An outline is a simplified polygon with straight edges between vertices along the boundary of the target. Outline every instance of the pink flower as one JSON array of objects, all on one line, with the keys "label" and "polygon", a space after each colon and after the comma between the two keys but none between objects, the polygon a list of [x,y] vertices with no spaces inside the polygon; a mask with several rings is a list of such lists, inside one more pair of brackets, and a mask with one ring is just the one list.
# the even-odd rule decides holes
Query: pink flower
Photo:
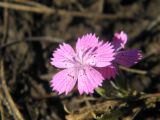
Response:
[{"label": "pink flower", "polygon": [[111,65],[111,61],[114,60],[114,51],[113,47],[109,42],[105,43],[102,41],[98,41],[98,38],[94,35],[96,34],[87,34],[78,39],[78,41],[77,41],[75,50],[68,44],[65,43],[61,44],[57,50],[53,52],[53,56],[51,59],[51,64],[56,67],[59,68],[63,69],[52,77],[51,84],[52,90],[56,91],[60,94],[64,93],[67,94],[71,91],[76,84],[77,82],[78,86],[78,89],[80,94],[87,93],[85,94],[93,93],[94,89],[102,85],[102,81],[104,80],[102,74],[96,69],[100,67],[105,67]]},{"label": "pink flower", "polygon": [[118,32],[114,34],[114,39],[113,37],[112,45],[114,46],[115,52],[115,58],[112,63],[112,65],[106,67],[100,68],[98,68],[99,72],[101,72],[101,73],[105,79],[115,78],[115,77],[117,73],[117,63],[126,67],[130,67],[139,62],[142,58],[141,51],[137,49],[125,50],[123,50],[125,47],[127,40],[127,34],[122,31],[120,32]]}]

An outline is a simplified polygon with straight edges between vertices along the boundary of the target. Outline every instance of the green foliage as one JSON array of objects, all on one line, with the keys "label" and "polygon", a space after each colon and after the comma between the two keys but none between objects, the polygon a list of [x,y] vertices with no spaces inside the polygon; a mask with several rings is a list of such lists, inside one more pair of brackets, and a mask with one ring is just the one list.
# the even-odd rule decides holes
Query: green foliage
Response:
[{"label": "green foliage", "polygon": [[117,110],[113,110],[109,112],[108,111],[106,112],[95,120],[117,120],[126,112],[124,111],[119,109]]},{"label": "green foliage", "polygon": [[99,86],[96,90],[96,91],[100,96],[105,97],[106,97],[105,92],[106,94],[106,90],[104,88],[100,87]]}]

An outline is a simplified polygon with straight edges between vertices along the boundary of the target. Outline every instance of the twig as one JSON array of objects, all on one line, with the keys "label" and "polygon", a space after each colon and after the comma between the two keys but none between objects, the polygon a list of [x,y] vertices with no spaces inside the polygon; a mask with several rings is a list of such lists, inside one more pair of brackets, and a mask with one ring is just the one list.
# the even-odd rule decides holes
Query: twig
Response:
[{"label": "twig", "polygon": [[0,65],[0,69],[1,79],[2,89],[6,98],[7,101],[13,113],[13,115],[15,119],[16,120],[24,120],[23,116],[22,115],[16,106],[11,96],[7,87],[4,75],[5,73],[4,72],[4,68],[3,61],[1,58]]},{"label": "twig", "polygon": [[146,27],[145,27],[141,30],[132,38],[131,39],[129,43],[128,42],[128,46],[130,46],[136,43],[137,45],[138,42],[142,42],[140,41],[136,41],[140,39],[146,39],[144,38],[148,37],[148,35],[152,33],[152,32],[160,23],[160,15],[158,16],[156,17],[158,18],[156,18],[147,24]]},{"label": "twig", "polygon": [[[4,30],[2,42],[2,45],[6,43],[8,36],[9,20],[9,17],[8,8],[5,8],[4,11]],[[7,4],[7,1],[3,2],[6,4]]]},{"label": "twig", "polygon": [[72,110],[71,112],[67,107],[66,104],[63,104],[63,107],[66,113],[67,111],[68,114],[72,114]]},{"label": "twig", "polygon": [[123,70],[128,72],[135,73],[143,75],[146,75],[148,72],[144,70],[141,70],[129,68],[123,66],[119,66],[119,68]]},{"label": "twig", "polygon": [[52,15],[56,13],[62,16],[66,16],[81,17],[89,18],[100,19],[114,20],[126,18],[127,19],[133,19],[135,18],[131,15],[127,14],[112,14],[108,15],[104,14],[100,14],[90,13],[88,11],[86,15],[86,12],[69,11],[63,10],[58,10],[51,8],[50,8],[46,6],[38,5],[40,6],[31,6],[21,5],[10,3],[8,3],[0,2],[0,7],[5,8],[11,9],[19,11],[34,12],[34,13],[45,14]]},{"label": "twig", "polygon": [[98,9],[99,7],[98,12],[100,13],[104,12],[103,11],[104,0],[99,0],[98,5]]},{"label": "twig", "polygon": [[[5,8],[4,11],[4,15],[3,13],[4,19],[4,31],[2,41],[0,42],[2,46],[3,45],[7,42],[8,35],[9,23],[9,17],[8,8]],[[5,49],[2,49],[0,52],[0,60],[1,58],[2,57],[3,57],[5,53]],[[5,0],[4,3],[7,3],[7,0]]]},{"label": "twig", "polygon": [[[3,45],[6,43],[8,36],[9,21],[8,16],[9,18],[8,8],[5,8],[4,11],[4,15],[3,13],[4,19],[4,31],[2,41],[0,42],[2,46]],[[3,97],[1,89],[2,89],[2,86],[0,86],[1,90],[0,88],[0,108],[1,116],[1,120],[4,120],[4,116],[3,105]],[[0,52],[0,60],[2,56],[3,56],[4,52],[4,51],[4,50]],[[2,76],[0,73],[0,78],[1,80]],[[4,0],[5,4],[7,1],[8,0]],[[1,65],[0,67],[1,69]]]},{"label": "twig", "polygon": [[[5,8],[4,11],[4,15],[3,13],[4,19],[4,31],[2,41],[0,42],[2,46],[3,45],[7,42],[8,34],[9,24],[9,20],[8,16],[9,18],[8,8]],[[3,86],[2,82],[0,88],[1,88],[0,91],[0,108],[1,116],[1,120],[4,120],[4,116],[3,105],[3,98],[2,100],[3,96],[1,95],[3,95],[2,91],[1,91]],[[3,49],[0,53],[0,58],[1,60],[4,54],[5,50]],[[1,72],[0,77],[1,80],[3,76],[3,75],[1,71],[0,72]],[[4,3],[7,3],[7,0],[4,0]],[[3,66],[0,65],[0,69],[3,69],[1,67]]]},{"label": "twig", "polygon": [[40,14],[44,13],[47,14],[51,14],[55,13],[55,11],[47,7],[36,7],[32,6],[20,5],[12,3],[8,3],[0,2],[0,7],[5,8],[16,10],[21,11],[33,12],[38,13],[42,13]]},{"label": "twig", "polygon": [[45,42],[58,43],[64,42],[64,40],[60,38],[57,38],[53,37],[53,38],[49,36],[41,36],[37,37],[31,37],[27,38],[24,40],[15,40],[13,41],[0,46],[0,49],[2,49],[13,45],[16,44],[23,42],[37,42],[37,41],[41,42]]},{"label": "twig", "polygon": [[101,114],[105,111],[109,111],[111,107],[112,108],[113,108],[117,106],[118,104],[118,106],[122,103],[118,101],[110,100],[112,101],[107,101],[100,103],[98,103],[94,105],[92,105],[92,110],[90,107],[86,106],[82,108],[79,109],[78,112],[77,112],[73,114],[67,115],[66,118],[68,120],[88,120],[93,119],[92,116],[92,111],[93,111],[97,114]]},{"label": "twig", "polygon": [[147,26],[146,31],[150,31],[157,26],[158,26],[159,23],[160,25],[160,16],[159,16],[154,20]]},{"label": "twig", "polygon": [[29,0],[15,0],[15,2],[20,3],[27,4],[32,6],[36,6],[39,7],[37,6],[45,8],[47,7],[39,3]]},{"label": "twig", "polygon": [[142,107],[138,107],[135,112],[133,116],[132,115],[131,120],[134,120],[137,115],[141,112],[143,108]]},{"label": "twig", "polygon": [[3,96],[2,98],[2,92],[0,90],[0,108],[1,116],[1,120],[5,120],[4,117],[5,119],[4,115],[3,106],[3,98],[2,100]]},{"label": "twig", "polygon": [[91,116],[92,114],[93,118],[96,118],[96,115],[93,109],[91,104],[90,103],[86,98],[86,96],[84,96],[84,100],[86,104],[91,110]]},{"label": "twig", "polygon": [[140,99],[144,99],[154,97],[159,97],[160,99],[160,93],[154,93],[152,94],[146,94],[141,96]]}]

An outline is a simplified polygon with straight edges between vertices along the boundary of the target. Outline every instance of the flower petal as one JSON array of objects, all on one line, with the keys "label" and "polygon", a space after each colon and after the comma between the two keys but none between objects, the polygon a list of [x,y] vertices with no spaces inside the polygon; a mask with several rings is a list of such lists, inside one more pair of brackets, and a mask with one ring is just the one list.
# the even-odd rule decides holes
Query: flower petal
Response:
[{"label": "flower petal", "polygon": [[52,90],[54,90],[58,92],[60,94],[65,93],[66,95],[72,90],[76,83],[77,79],[77,78],[74,68],[68,68],[70,69],[65,69],[59,72],[52,77],[51,84]]},{"label": "flower petal", "polygon": [[122,31],[120,32],[118,32],[114,34],[113,43],[115,49],[119,49],[124,48],[128,38],[127,39],[127,34]]},{"label": "flower petal", "polygon": [[75,53],[73,49],[69,44],[64,43],[60,45],[60,49],[59,47],[52,55],[54,56],[51,58],[51,64],[59,68],[69,68],[74,66],[74,59]]},{"label": "flower petal", "polygon": [[142,59],[142,55],[140,50],[134,49],[131,50],[123,51],[118,52],[116,56],[116,60],[115,61],[120,64],[124,66],[129,67],[137,63],[138,63],[138,61]]},{"label": "flower petal", "polygon": [[88,54],[88,59],[86,60],[86,64],[87,63],[92,66],[97,67],[105,67],[111,64],[112,60],[114,60],[114,51],[113,46],[109,43],[108,42],[104,43],[101,42],[101,46],[100,44],[91,54],[90,52],[90,57]]},{"label": "flower petal", "polygon": [[76,44],[76,51],[78,52],[83,51],[83,52],[90,48],[90,47],[94,47],[98,45],[98,37],[94,36],[96,35],[91,33],[89,34],[84,35],[80,38],[78,38],[78,40]]},{"label": "flower petal", "polygon": [[97,88],[97,87],[102,85],[103,78],[102,76],[98,71],[91,67],[88,66],[84,68],[79,71],[78,80],[78,89],[80,94],[87,93],[85,94],[93,93],[95,88]]},{"label": "flower petal", "polygon": [[110,66],[99,68],[96,69],[101,73],[104,78],[104,79],[108,79],[108,80],[112,78],[116,78],[115,77],[118,73],[117,74],[117,69],[114,65],[110,65]]}]

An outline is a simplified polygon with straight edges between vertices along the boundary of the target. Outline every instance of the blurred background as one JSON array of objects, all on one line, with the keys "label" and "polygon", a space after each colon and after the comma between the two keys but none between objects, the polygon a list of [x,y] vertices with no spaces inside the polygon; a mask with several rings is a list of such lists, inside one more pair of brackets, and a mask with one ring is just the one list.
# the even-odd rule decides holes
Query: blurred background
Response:
[{"label": "blurred background", "polygon": [[[160,120],[160,0],[0,0],[0,60],[1,64],[0,79],[0,114],[1,120],[86,120]],[[80,96],[76,88],[68,95],[59,95],[51,90],[49,82],[50,82],[51,78],[58,70],[50,65],[50,59],[53,50],[55,50],[59,43],[66,42],[74,45],[78,37],[87,33],[94,33],[100,37],[100,39],[111,41],[115,32],[121,31],[121,30],[125,31],[128,35],[127,49],[137,48],[142,50],[143,58],[138,64],[129,69],[121,67],[119,75],[114,81],[115,83],[121,87],[118,89],[112,85],[109,81],[105,81],[104,86],[92,95],[84,95]],[[121,98],[123,99],[109,99],[115,97]]]}]

